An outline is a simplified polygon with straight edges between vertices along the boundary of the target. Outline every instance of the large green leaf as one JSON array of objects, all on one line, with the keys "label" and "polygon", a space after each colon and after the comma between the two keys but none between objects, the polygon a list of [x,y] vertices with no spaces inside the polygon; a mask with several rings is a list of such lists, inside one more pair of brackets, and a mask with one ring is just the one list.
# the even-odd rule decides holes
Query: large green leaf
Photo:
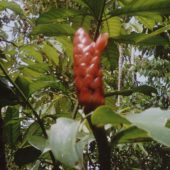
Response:
[{"label": "large green leaf", "polygon": [[70,9],[58,8],[53,8],[47,12],[44,13],[40,15],[40,16],[36,21],[37,24],[45,24],[54,23],[62,21],[62,19],[67,19],[69,17],[74,17],[80,15],[81,15],[81,11],[79,9],[79,11],[74,9]]},{"label": "large green leaf", "polygon": [[28,141],[30,144],[31,145],[35,148],[41,151],[42,152],[45,150],[47,142],[47,139],[43,138],[45,137],[35,135],[34,136],[30,136],[28,139]]},{"label": "large green leaf", "polygon": [[50,87],[56,90],[57,90],[61,91],[59,90],[65,91],[65,87],[63,85],[60,81],[56,80],[57,79],[51,76],[47,76],[45,77],[45,76],[38,79],[32,81],[32,83],[30,83],[29,88],[29,95],[33,94],[35,92],[44,88]]},{"label": "large green leaf", "polygon": [[33,57],[36,61],[37,62],[38,62],[42,63],[43,61],[43,57],[40,51],[37,47],[38,46],[32,45],[27,45],[20,48],[21,55],[26,55],[28,57],[29,56]]},{"label": "large green leaf", "polygon": [[44,43],[42,47],[42,51],[44,52],[48,59],[50,61],[56,65],[60,64],[59,63],[59,56],[57,51],[56,48],[55,48],[50,44]]},{"label": "large green leaf", "polygon": [[[29,80],[34,79],[44,76],[43,75],[42,73],[38,71],[33,71],[36,69],[32,69],[28,67],[30,66],[26,67],[28,66],[24,67],[22,67],[21,70],[22,75],[23,73],[23,77],[27,78],[28,80],[31,79]],[[29,64],[32,65],[34,64]]]},{"label": "large green leaf", "polygon": [[92,15],[98,20],[102,9],[104,5],[105,1],[106,0],[92,0],[94,1],[90,0],[83,0],[83,1],[89,8]]},{"label": "large green leaf", "polygon": [[63,163],[64,164],[72,167],[81,162],[82,161],[83,151],[82,147],[76,140],[78,131],[79,129],[80,123],[81,122],[70,119],[64,118],[58,118],[56,124],[52,125],[49,134],[49,145],[56,159]]},{"label": "large green leaf", "polygon": [[116,95],[128,96],[134,93],[139,92],[137,93],[142,93],[146,95],[150,96],[153,94],[151,93],[157,94],[157,91],[154,87],[146,85],[140,85],[142,86],[135,87],[131,89],[127,90],[116,91],[114,92],[106,93],[105,96],[107,97],[111,96]]},{"label": "large green leaf", "polygon": [[[163,32],[168,31],[166,30],[170,30],[170,24],[169,24],[165,26],[161,28],[160,28],[153,32],[149,34],[146,34],[142,36],[137,38],[136,41],[138,43],[142,42],[147,41],[150,39],[153,41],[157,41],[153,38],[155,37]],[[163,44],[168,46],[170,44]],[[160,45],[162,44],[157,44]],[[161,41],[160,39],[159,41]]]},{"label": "large green leaf", "polygon": [[103,125],[108,124],[108,123],[113,125],[120,124],[130,124],[130,123],[127,119],[123,117],[119,114],[115,113],[113,109],[111,107],[107,106],[101,106],[97,108],[94,112],[91,118],[92,119],[92,123],[99,126]]},{"label": "large green leaf", "polygon": [[49,87],[53,88],[57,90],[65,90],[64,86],[58,81],[53,77],[51,76],[44,76],[38,77],[35,79],[33,79],[33,80],[27,77],[22,76],[18,76],[16,80],[16,83],[26,96],[26,97],[30,97],[31,93],[32,95],[33,93],[45,88]]},{"label": "large green leaf", "polygon": [[[149,136],[147,132],[139,128],[132,125],[130,121],[126,119],[126,117],[116,113],[115,112],[111,107],[107,106],[101,106],[97,108],[92,115],[91,120],[92,118],[92,123],[96,125],[97,126],[99,126],[107,124],[112,124],[113,126],[118,125],[126,125],[124,129],[123,129],[117,133],[116,133],[112,139],[112,144],[127,143],[147,141],[149,138]],[[131,125],[130,127],[128,126]]]},{"label": "large green leaf", "polygon": [[73,56],[72,58],[73,54],[73,44],[71,39],[65,36],[58,36],[57,39],[58,42],[61,43],[62,48],[69,58],[72,63],[73,58],[72,60]]},{"label": "large green leaf", "polygon": [[119,54],[118,47],[114,40],[111,38],[109,38],[108,44],[106,49],[103,54],[102,60],[102,64],[108,69],[107,67],[109,66],[109,69],[112,71],[116,69],[118,65]]},{"label": "large green leaf", "polygon": [[39,125],[37,122],[33,122],[26,130],[24,136],[23,134],[23,139],[21,144],[20,147],[23,147],[28,141],[31,137],[32,136],[36,134],[42,133]]},{"label": "large green leaf", "polygon": [[25,95],[26,96],[28,97],[29,95],[29,84],[31,84],[31,80],[27,78],[22,76],[19,76],[17,77],[15,82]]},{"label": "large green leaf", "polygon": [[0,11],[7,9],[9,9],[15,12],[16,14],[23,15],[23,11],[17,3],[13,2],[2,1],[1,3],[0,1]]},{"label": "large green leaf", "polygon": [[32,35],[43,34],[47,36],[52,36],[63,35],[67,36],[68,35],[73,35],[75,31],[70,25],[62,23],[53,23],[49,24],[39,24],[33,28],[32,32],[31,33]]},{"label": "large green leaf", "polygon": [[69,97],[68,97],[64,95],[58,95],[58,94],[53,96],[53,99],[48,106],[45,106],[42,112],[43,116],[47,117],[45,116],[49,115],[47,116],[53,115],[59,117],[67,117],[71,118],[71,113],[69,112],[72,112],[72,103]]},{"label": "large green leaf", "polygon": [[155,140],[161,143],[170,147],[170,129],[166,127],[165,128],[166,122],[170,117],[170,111],[166,110],[161,110],[157,108],[151,108],[149,109],[144,111],[144,112],[136,114],[130,114],[125,117],[134,125],[141,129],[145,130],[149,135],[151,137]]},{"label": "large green leaf", "polygon": [[121,18],[119,17],[113,17],[109,19],[105,21],[104,21],[102,30],[103,32],[107,32],[109,33],[109,37],[115,37],[120,36],[121,32]]},{"label": "large green leaf", "polygon": [[45,63],[34,63],[36,64],[31,64],[27,66],[28,68],[39,73],[44,73],[48,71],[49,69],[49,65]]},{"label": "large green leaf", "polygon": [[143,142],[145,142],[151,140],[149,137],[149,134],[145,131],[135,126],[131,126],[127,128],[123,130],[122,130],[115,135],[112,140],[113,144],[128,143]]},{"label": "large green leaf", "polygon": [[137,33],[133,33],[129,35],[122,35],[118,37],[114,37],[113,40],[117,41],[116,42],[128,44],[132,44],[142,46],[157,46],[155,45],[168,46],[169,44],[169,42],[165,39],[162,37],[158,35],[154,35],[154,33],[149,34]]},{"label": "large green leaf", "polygon": [[[20,135],[21,135],[20,132],[20,125],[19,112],[18,108],[14,107],[8,107],[8,108],[5,114],[4,122],[5,124],[4,129],[4,133],[6,141],[6,143],[12,147],[15,147]],[[14,123],[8,123],[12,121],[12,120],[16,120],[14,121],[12,122]]]},{"label": "large green leaf", "polygon": [[145,27],[151,29],[149,30],[153,30],[154,27],[157,23],[162,22],[162,16],[161,15],[151,14],[150,15],[144,16],[137,16],[137,18]]},{"label": "large green leaf", "polygon": [[170,129],[166,127],[167,125],[167,121],[169,120],[170,116],[170,111],[166,110],[161,110],[157,108],[151,108],[141,113],[131,114],[124,116],[117,114],[108,106],[99,106],[94,112],[92,116],[92,122],[96,125],[101,125],[110,124],[114,125],[119,124],[131,124],[132,126],[121,131],[114,136],[113,141],[114,143],[135,142],[145,141],[150,140],[150,138],[154,139],[156,141],[165,145],[170,146],[170,136],[169,138],[170,133]]},{"label": "large green leaf", "polygon": [[157,89],[151,86],[145,85],[140,85],[142,86],[135,87],[131,90],[133,90],[133,92],[137,92],[142,93],[146,95],[150,96],[153,94],[151,93],[157,94]]},{"label": "large green leaf", "polygon": [[161,14],[169,14],[170,12],[170,5],[169,0],[146,0],[135,0],[121,8],[117,9],[112,12],[112,16],[128,15],[129,16],[142,16],[142,15],[146,16],[152,14],[150,13]]},{"label": "large green leaf", "polygon": [[72,23],[73,29],[74,27],[76,31],[79,27],[82,27],[87,30],[90,30],[91,28],[92,23],[94,19],[92,16],[88,15],[80,15],[75,17],[70,19],[70,20]]}]

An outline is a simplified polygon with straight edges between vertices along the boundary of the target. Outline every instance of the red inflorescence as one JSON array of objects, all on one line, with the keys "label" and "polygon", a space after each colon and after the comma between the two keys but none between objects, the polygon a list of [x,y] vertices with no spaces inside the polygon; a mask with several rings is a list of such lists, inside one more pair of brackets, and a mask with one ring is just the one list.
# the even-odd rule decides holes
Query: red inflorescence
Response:
[{"label": "red inflorescence", "polygon": [[104,105],[104,95],[102,77],[102,72],[100,66],[100,57],[102,52],[106,46],[107,44],[108,38],[108,34],[106,33],[100,35],[96,41],[97,42],[92,42],[89,36],[84,30],[83,28],[79,28],[76,32],[74,38],[74,43],[73,41],[74,47],[74,76],[76,89],[79,102],[82,106],[94,108],[100,105]]}]

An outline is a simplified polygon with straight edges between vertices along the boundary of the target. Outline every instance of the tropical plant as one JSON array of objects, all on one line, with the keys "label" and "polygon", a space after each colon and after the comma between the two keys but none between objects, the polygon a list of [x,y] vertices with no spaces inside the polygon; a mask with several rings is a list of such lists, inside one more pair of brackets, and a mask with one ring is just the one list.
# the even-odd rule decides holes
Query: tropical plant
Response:
[{"label": "tropical plant", "polygon": [[[59,0],[50,1],[40,0],[33,0],[17,2],[2,0],[0,4],[0,108],[0,169],[4,170],[11,169],[30,169],[34,170],[43,169],[95,169],[108,170],[112,168],[124,170],[137,169],[169,169],[170,165],[166,160],[169,156],[170,138],[169,122],[170,114],[169,108],[170,104],[170,81],[169,34],[170,26],[169,22],[170,8],[169,0],[134,0],[67,0],[63,1]],[[105,104],[101,106],[97,105],[88,112],[82,107],[83,103],[78,101],[74,82],[73,63],[73,38],[75,33],[81,26],[95,42],[99,34],[107,32],[109,36],[107,47],[101,57],[101,62],[103,73],[103,77]],[[102,147],[99,143],[103,140],[97,130],[101,128],[105,135],[109,151],[106,155],[101,152]],[[111,161],[103,162],[107,158]]]}]

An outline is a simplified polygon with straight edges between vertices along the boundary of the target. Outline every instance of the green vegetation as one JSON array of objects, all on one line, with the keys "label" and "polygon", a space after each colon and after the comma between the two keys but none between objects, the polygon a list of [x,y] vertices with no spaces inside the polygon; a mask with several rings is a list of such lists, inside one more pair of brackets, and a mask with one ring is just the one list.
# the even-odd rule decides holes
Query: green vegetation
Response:
[{"label": "green vegetation", "polygon": [[92,114],[91,119],[93,124],[97,126],[104,126],[112,152],[111,156],[112,166],[114,170],[166,170],[170,169],[170,71],[170,4],[169,0],[61,0],[24,0],[20,3],[3,0],[0,4],[0,125],[0,169],[7,170],[30,170],[50,169],[57,170],[62,169],[66,170],[77,169],[94,169],[100,166],[98,160],[98,152],[92,132],[86,120],[89,115],[85,115],[82,108],[78,103],[73,80],[73,35],[78,28],[83,27],[94,40],[100,33],[109,32],[109,41],[107,47],[102,55],[101,61],[105,94],[105,105],[97,108]]}]

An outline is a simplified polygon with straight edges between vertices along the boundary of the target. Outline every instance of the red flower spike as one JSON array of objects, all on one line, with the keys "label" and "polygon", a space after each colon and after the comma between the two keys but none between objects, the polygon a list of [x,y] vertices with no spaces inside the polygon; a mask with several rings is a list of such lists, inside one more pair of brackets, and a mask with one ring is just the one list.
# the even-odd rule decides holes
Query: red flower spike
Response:
[{"label": "red flower spike", "polygon": [[100,56],[102,52],[106,46],[108,41],[108,34],[106,33],[100,35],[96,41],[97,42],[93,42],[90,38],[89,36],[82,27],[76,31],[73,42],[74,48],[74,76],[76,89],[79,102],[79,103],[87,108],[95,109],[97,106],[105,104],[104,103],[104,95],[102,77],[102,72],[100,66]]}]

